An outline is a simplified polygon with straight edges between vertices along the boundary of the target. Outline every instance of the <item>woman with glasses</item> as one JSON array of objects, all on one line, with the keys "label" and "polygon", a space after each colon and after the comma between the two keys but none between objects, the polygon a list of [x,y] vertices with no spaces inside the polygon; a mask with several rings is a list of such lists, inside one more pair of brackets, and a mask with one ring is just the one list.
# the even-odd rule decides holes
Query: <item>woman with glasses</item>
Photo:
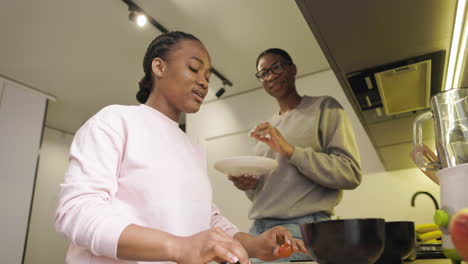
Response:
[{"label": "woman with glasses", "polygon": [[[268,121],[260,124],[249,134],[258,141],[255,147],[255,155],[276,159],[280,165],[275,171],[257,178],[246,175],[239,177],[229,177],[238,189],[245,191],[252,204],[248,216],[255,221],[249,233],[257,235],[274,226],[282,225],[290,230],[294,238],[301,239],[299,224],[328,220],[333,213],[334,207],[340,202],[343,189],[355,189],[361,182],[361,174],[359,154],[352,127],[345,111],[334,98],[327,96],[302,96],[298,94],[295,84],[296,66],[287,52],[280,49],[267,49],[259,55],[256,62],[257,71],[256,75],[267,93],[277,100],[279,110]],[[310,256],[298,253],[292,256],[287,260],[301,260],[310,259]]]},{"label": "woman with glasses", "polygon": [[[133,106],[113,105],[104,108],[86,122],[75,135],[70,151],[70,162],[61,189],[55,221],[56,229],[70,241],[66,263],[146,263],[150,261],[202,264],[212,261],[249,264],[249,256],[269,260],[279,259],[278,251],[280,245],[292,239],[290,232],[283,227],[271,229],[259,236],[253,236],[241,232],[223,216],[212,202],[212,188],[207,174],[206,161],[201,149],[193,143],[179,127],[177,122],[182,112],[194,113],[199,110],[208,91],[208,84],[211,73],[211,59],[203,43],[192,35],[181,32],[170,32],[158,36],[150,43],[143,60],[144,76],[140,82],[137,100],[142,104]],[[296,241],[292,251],[306,251],[302,241]]]}]

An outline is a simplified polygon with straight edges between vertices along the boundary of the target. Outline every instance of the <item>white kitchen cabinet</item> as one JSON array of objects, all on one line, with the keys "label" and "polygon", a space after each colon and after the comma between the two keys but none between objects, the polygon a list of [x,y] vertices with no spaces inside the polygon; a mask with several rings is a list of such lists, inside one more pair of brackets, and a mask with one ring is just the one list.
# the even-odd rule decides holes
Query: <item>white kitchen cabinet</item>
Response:
[{"label": "white kitchen cabinet", "polygon": [[22,263],[33,194],[38,157],[47,104],[47,97],[25,86],[0,77],[0,196],[0,202],[2,214],[0,225],[2,241],[0,249],[1,263]]}]

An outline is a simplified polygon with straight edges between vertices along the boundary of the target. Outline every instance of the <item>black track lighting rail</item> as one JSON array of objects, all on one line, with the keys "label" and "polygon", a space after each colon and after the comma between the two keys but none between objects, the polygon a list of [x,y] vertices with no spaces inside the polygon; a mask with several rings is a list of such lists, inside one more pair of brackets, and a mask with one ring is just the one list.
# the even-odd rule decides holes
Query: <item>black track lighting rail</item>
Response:
[{"label": "black track lighting rail", "polygon": [[[131,0],[121,0],[126,4],[127,4],[129,10],[131,11],[135,11],[145,15],[147,18],[150,24],[152,25],[161,32],[165,33],[169,32],[169,30],[144,11],[141,7]],[[232,87],[233,83],[229,80],[217,70],[213,67],[212,66],[211,70],[214,75],[218,77],[222,81],[223,85],[228,85]]]}]

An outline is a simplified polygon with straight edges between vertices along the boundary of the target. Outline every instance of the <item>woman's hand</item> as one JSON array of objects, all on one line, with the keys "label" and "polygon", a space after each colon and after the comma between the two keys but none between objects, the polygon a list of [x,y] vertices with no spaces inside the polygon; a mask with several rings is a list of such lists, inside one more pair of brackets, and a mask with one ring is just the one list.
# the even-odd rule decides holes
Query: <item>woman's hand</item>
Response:
[{"label": "woman's hand", "polygon": [[271,251],[265,250],[256,258],[267,260],[273,260],[271,258],[276,259],[283,258],[283,256],[279,255],[279,250],[281,245],[288,244],[292,247],[292,253],[300,252],[305,254],[309,254],[302,240],[293,238],[290,231],[286,228],[282,226],[276,226],[266,231],[257,237],[258,239],[263,240],[258,242],[261,246],[262,243],[268,244],[266,243],[272,242],[276,244],[273,254],[271,256]]},{"label": "woman's hand", "polygon": [[254,189],[258,182],[258,178],[256,176],[245,174],[246,175],[236,176],[229,175],[228,179],[232,181],[237,188],[243,191],[248,191],[246,190]]},{"label": "woman's hand", "polygon": [[[436,154],[426,145],[422,144],[421,152],[423,153],[423,157],[427,163],[434,163],[438,162],[438,158]],[[438,185],[439,185],[439,181],[437,175],[436,176],[437,171],[431,171],[427,170],[425,171],[421,170],[425,175]],[[410,154],[410,156],[414,163],[416,164],[415,156],[415,152],[413,150]]]},{"label": "woman's hand", "polygon": [[239,241],[231,237],[218,228],[214,228],[196,234],[189,237],[179,237],[174,241],[175,253],[175,262],[181,264],[204,264],[213,261],[234,263],[239,262],[242,264],[250,264],[249,258],[245,250]]},{"label": "woman's hand", "polygon": [[243,245],[249,253],[250,257],[254,257],[266,261],[270,261],[280,259],[285,257],[280,255],[279,249],[281,245],[286,244],[291,245],[292,253],[300,252],[306,254],[308,253],[306,249],[302,240],[293,238],[289,230],[282,226],[276,226],[266,231],[258,236],[251,236],[247,234],[243,233],[236,233],[235,238],[240,240]]},{"label": "woman's hand", "polygon": [[250,136],[254,138],[259,141],[266,143],[270,148],[279,153],[290,158],[294,151],[294,145],[289,144],[279,131],[279,130],[272,126],[268,121],[259,125],[253,130],[250,132]]}]

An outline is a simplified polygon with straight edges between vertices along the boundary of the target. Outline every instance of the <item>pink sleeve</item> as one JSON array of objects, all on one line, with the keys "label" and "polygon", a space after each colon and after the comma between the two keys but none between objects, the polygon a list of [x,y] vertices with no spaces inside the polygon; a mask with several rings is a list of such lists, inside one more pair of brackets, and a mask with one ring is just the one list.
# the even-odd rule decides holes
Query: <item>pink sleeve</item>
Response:
[{"label": "pink sleeve", "polygon": [[57,231],[65,235],[72,243],[89,250],[95,255],[116,258],[118,239],[125,228],[132,222],[112,207],[112,202],[118,187],[118,175],[122,157],[124,142],[122,136],[107,124],[94,117],[87,122],[75,135],[70,151],[69,167],[65,175],[64,182],[61,186],[58,205],[55,218],[55,224]]},{"label": "pink sleeve", "polygon": [[219,210],[216,206],[216,205],[212,204],[211,225],[212,229],[214,227],[218,227],[226,233],[232,237],[233,236],[240,231],[239,230],[239,229],[228,220],[228,219],[221,215]]}]

